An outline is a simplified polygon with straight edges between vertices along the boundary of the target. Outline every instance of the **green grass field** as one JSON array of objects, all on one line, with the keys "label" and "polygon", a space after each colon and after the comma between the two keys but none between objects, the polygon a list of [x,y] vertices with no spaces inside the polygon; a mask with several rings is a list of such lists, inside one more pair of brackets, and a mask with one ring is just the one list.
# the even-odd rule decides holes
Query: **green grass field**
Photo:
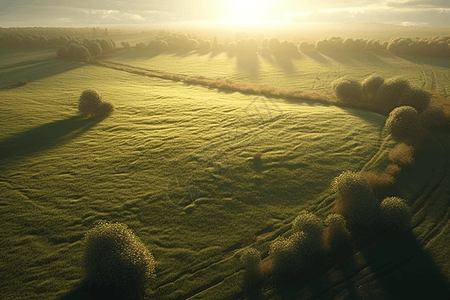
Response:
[{"label": "green grass field", "polygon": [[[1,262],[0,266],[2,299],[58,299],[76,289],[84,277],[82,236],[100,219],[127,224],[144,243],[156,259],[156,278],[151,286],[156,299],[243,299],[243,267],[236,252],[250,244],[266,256],[271,241],[290,230],[291,222],[302,209],[309,209],[324,218],[330,211],[335,199],[330,187],[331,180],[343,171],[375,170],[382,173],[387,161],[387,154],[397,142],[383,135],[384,117],[373,113],[307,101],[297,101],[231,92],[150,77],[98,66],[55,59],[54,50],[0,54],[0,103],[1,107],[0,160]],[[370,290],[378,291],[379,299],[397,299],[405,282],[401,278],[407,271],[430,274],[430,289],[444,293],[450,274],[448,255],[449,216],[448,175],[450,141],[447,133],[434,133],[415,165],[402,174],[393,192],[405,198],[414,212],[414,237],[403,243],[381,240],[311,281],[267,295],[272,299],[310,299],[322,297],[345,299],[351,297],[370,298]],[[402,76],[416,86],[430,90],[436,89],[448,98],[450,67],[449,61],[399,58],[386,53],[366,53],[325,57],[319,53],[289,61],[277,62],[260,56],[251,64],[221,54],[215,57],[171,54],[148,57],[131,52],[118,52],[105,58],[107,62],[172,74],[195,75],[331,93],[331,82],[337,77],[348,75],[360,80],[372,74],[388,77]],[[115,108],[115,112],[106,119],[87,119],[78,115],[77,104],[80,93],[87,88],[97,89]],[[427,289],[416,284],[404,293],[414,295]],[[398,283],[395,287],[390,282],[396,278]],[[252,158],[260,152],[261,160]]]}]

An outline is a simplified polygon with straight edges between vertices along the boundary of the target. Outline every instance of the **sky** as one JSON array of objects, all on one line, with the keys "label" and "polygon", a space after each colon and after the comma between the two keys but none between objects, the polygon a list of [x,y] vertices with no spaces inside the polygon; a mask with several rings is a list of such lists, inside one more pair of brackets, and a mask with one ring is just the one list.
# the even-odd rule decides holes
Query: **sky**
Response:
[{"label": "sky", "polygon": [[239,24],[318,22],[355,22],[386,23],[399,25],[440,26],[450,26],[450,0],[324,0],[316,1],[294,0],[162,0],[103,0],[99,1],[83,0],[0,0],[0,27],[72,27],[130,25],[164,23],[206,22]]}]

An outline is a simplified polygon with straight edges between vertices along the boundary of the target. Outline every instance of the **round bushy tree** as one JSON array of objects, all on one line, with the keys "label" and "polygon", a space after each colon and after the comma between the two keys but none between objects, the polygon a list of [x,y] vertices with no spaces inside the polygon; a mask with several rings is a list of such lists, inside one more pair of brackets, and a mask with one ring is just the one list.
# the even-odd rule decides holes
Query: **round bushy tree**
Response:
[{"label": "round bushy tree", "polygon": [[429,129],[430,130],[442,130],[448,128],[450,122],[444,111],[441,107],[431,106],[428,107],[428,108],[421,113],[419,117],[421,125],[425,128]]},{"label": "round bushy tree", "polygon": [[385,124],[390,133],[394,136],[402,140],[412,138],[417,135],[421,128],[419,116],[415,108],[408,106],[402,106],[394,109],[390,112]]},{"label": "round bushy tree", "polygon": [[294,232],[304,232],[306,235],[305,243],[304,247],[306,252],[312,254],[318,253],[323,250],[322,237],[323,232],[325,228],[322,220],[314,214],[306,211],[302,211],[294,220],[292,226]]},{"label": "round bushy tree", "polygon": [[94,90],[86,90],[84,91],[83,91],[79,99],[78,107],[79,111],[83,114],[90,115],[96,115],[96,113],[103,102],[102,103],[102,98],[100,94],[96,91]]},{"label": "round bushy tree", "polygon": [[97,91],[93,90],[85,90],[80,96],[78,104],[78,109],[82,114],[94,117],[106,117],[110,115],[114,111],[114,107],[111,103],[102,101],[102,97]]},{"label": "round bushy tree", "polygon": [[[295,252],[296,254],[295,247],[296,246],[293,242],[292,239],[288,239],[281,237],[273,242],[270,246],[269,254],[274,260],[275,270],[279,272],[287,272],[292,267],[295,262]],[[304,232],[302,237],[305,238]]]},{"label": "round bushy tree", "polygon": [[90,289],[100,290],[121,299],[137,299],[145,292],[149,280],[154,277],[155,271],[155,260],[151,254],[145,246],[126,225],[119,223],[109,223],[105,221],[100,221],[95,227],[87,232],[84,238],[86,249],[84,261],[86,272],[86,283]]},{"label": "round bushy tree", "polygon": [[379,211],[380,209],[378,200],[374,195],[372,189],[366,179],[362,178],[359,174],[349,171],[345,171],[333,180],[332,187],[339,196],[336,203],[336,211],[344,216],[348,223],[350,231],[357,230],[360,228],[372,227],[376,225],[379,219]]},{"label": "round bushy tree", "polygon": [[103,53],[103,52],[102,48],[100,44],[96,42],[93,42],[89,44],[89,50],[92,56],[95,57],[100,57]]},{"label": "round bushy tree", "polygon": [[410,88],[404,93],[400,101],[400,105],[403,106],[410,106],[415,108],[419,114],[422,112],[429,106],[430,102],[431,94],[428,92],[424,90],[416,88]]},{"label": "round bushy tree", "polygon": [[327,249],[333,253],[338,253],[342,251],[350,248],[351,233],[347,228],[345,217],[340,214],[334,214],[334,213],[327,216],[325,223],[327,226],[324,233],[324,243]]},{"label": "round bushy tree", "polygon": [[361,84],[363,97],[368,101],[372,101],[376,98],[378,91],[378,90],[383,83],[384,83],[384,79],[380,76],[372,75],[363,80]]},{"label": "round bushy tree", "polygon": [[253,248],[249,248],[243,251],[240,259],[246,268],[252,270],[256,270],[258,266],[261,261],[261,257],[259,251]]},{"label": "round bushy tree", "polygon": [[358,81],[344,77],[335,80],[332,84],[333,91],[336,96],[341,102],[349,104],[353,104],[361,102],[362,96],[361,84]]},{"label": "round bushy tree", "polygon": [[412,216],[410,207],[405,203],[403,199],[396,197],[388,197],[383,200],[381,204],[381,209],[382,223],[384,228],[390,233],[395,235],[400,234],[406,231],[410,230],[412,221]]},{"label": "round bushy tree", "polygon": [[400,101],[404,93],[410,89],[410,85],[409,85],[408,81],[404,80],[400,78],[394,78],[387,80],[380,86],[378,90],[376,99],[377,109],[380,113],[387,115],[392,110],[400,105]]}]

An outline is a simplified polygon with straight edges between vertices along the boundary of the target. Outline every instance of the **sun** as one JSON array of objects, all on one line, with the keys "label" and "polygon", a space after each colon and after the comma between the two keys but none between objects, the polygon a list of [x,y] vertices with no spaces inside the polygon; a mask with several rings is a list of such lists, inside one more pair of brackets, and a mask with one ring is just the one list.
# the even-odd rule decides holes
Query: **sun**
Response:
[{"label": "sun", "polygon": [[227,0],[224,16],[224,21],[234,24],[251,24],[264,23],[267,19],[269,10],[268,1],[256,0]]}]

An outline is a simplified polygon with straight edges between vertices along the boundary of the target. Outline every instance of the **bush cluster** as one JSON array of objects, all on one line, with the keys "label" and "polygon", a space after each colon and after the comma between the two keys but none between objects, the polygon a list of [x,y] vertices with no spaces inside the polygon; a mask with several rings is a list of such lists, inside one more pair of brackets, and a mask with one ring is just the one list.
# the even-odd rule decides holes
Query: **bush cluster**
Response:
[{"label": "bush cluster", "polygon": [[91,40],[85,39],[82,41],[74,40],[70,40],[65,43],[57,48],[57,56],[58,58],[74,60],[79,61],[89,61],[94,58],[113,52],[115,48],[115,43],[111,40],[103,39]]},{"label": "bush cluster", "polygon": [[148,282],[155,276],[155,262],[154,258],[145,246],[126,225],[119,223],[109,223],[105,221],[100,221],[96,226],[87,232],[84,238],[84,242],[86,249],[84,261],[84,265],[86,270],[86,283],[90,289],[105,291],[109,294],[121,299],[138,299],[146,290]]},{"label": "bush cluster", "polygon": [[432,95],[428,92],[419,88],[411,87],[408,81],[397,77],[385,80],[381,77],[375,75],[371,75],[365,79],[360,83],[358,81],[345,77],[337,78],[332,84],[333,95],[342,103],[349,106],[368,110],[387,115],[394,109],[401,106],[409,106],[414,108],[419,114],[425,111],[430,105]]},{"label": "bush cluster", "polygon": [[408,38],[404,38],[400,37],[391,39],[388,44],[386,49],[390,52],[397,55],[408,55],[422,57],[435,57],[450,58],[450,36],[435,36],[435,37],[426,39],[418,38],[414,39]]},{"label": "bush cluster", "polygon": [[114,108],[112,104],[108,102],[104,102],[101,95],[97,91],[93,90],[84,90],[80,96],[78,104],[78,108],[81,113],[88,116],[97,117],[107,117],[113,112]]}]

